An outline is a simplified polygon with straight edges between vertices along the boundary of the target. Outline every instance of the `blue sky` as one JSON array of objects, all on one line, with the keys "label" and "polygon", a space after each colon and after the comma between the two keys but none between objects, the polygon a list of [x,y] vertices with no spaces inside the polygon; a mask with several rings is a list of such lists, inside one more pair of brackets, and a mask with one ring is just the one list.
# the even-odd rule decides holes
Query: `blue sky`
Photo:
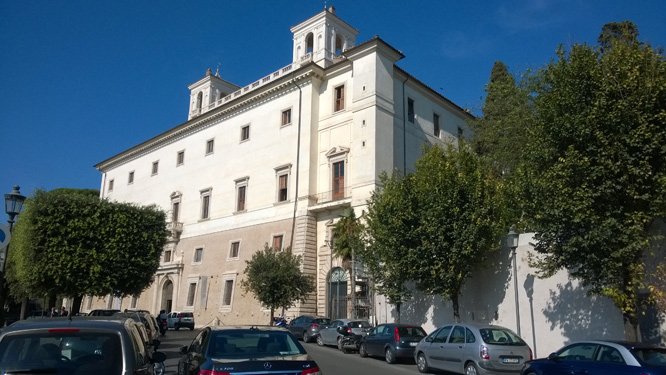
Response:
[{"label": "blue sky", "polygon": [[[291,63],[292,43],[290,28],[324,9],[324,1],[304,0],[211,1],[73,0],[0,0],[0,123],[3,166],[0,170],[0,194],[9,193],[17,183],[25,196],[37,188],[100,188],[101,174],[92,166],[187,120],[189,94],[187,86],[203,77],[207,69],[220,68],[221,77],[242,87]],[[641,40],[656,46],[666,46],[666,2],[662,0],[640,1],[612,0],[600,1],[544,0],[522,1],[405,1],[329,0],[339,17],[360,31],[357,44],[377,35],[407,56],[398,65],[459,105],[478,112],[493,63],[501,59],[514,74],[545,65],[553,57],[557,46],[584,42],[595,44],[602,26],[608,22],[630,20],[638,25]]]}]

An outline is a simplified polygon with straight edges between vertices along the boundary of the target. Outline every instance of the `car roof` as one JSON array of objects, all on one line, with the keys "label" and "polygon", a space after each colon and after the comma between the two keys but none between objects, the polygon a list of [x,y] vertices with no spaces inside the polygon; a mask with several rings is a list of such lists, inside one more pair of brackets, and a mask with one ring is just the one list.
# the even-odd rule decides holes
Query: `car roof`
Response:
[{"label": "car roof", "polygon": [[635,342],[626,341],[620,340],[586,340],[582,341],[578,341],[565,346],[567,346],[584,343],[593,344],[600,344],[612,346],[617,347],[623,347],[627,349],[652,348],[656,348],[665,349],[666,347],[660,345]]},{"label": "car roof", "polygon": [[265,331],[289,332],[286,328],[282,327],[274,326],[263,325],[255,326],[223,326],[219,325],[217,326],[210,326],[211,331],[223,331],[242,330]]},{"label": "car roof", "polygon": [[34,329],[65,328],[111,328],[124,325],[127,318],[122,319],[109,317],[99,317],[75,316],[70,319],[69,317],[39,318],[18,321],[12,324],[3,330],[2,334],[18,331]]}]

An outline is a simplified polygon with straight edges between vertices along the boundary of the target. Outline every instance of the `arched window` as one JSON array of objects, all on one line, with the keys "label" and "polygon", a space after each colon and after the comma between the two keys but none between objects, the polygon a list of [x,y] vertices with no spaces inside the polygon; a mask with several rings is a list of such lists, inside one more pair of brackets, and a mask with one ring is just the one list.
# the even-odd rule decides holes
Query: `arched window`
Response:
[{"label": "arched window", "polygon": [[203,93],[201,92],[199,92],[197,96],[197,102],[196,109],[200,111],[202,108],[203,97]]},{"label": "arched window", "polygon": [[343,43],[342,37],[340,35],[336,35],[335,44],[335,54],[338,55],[341,53],[342,53]]},{"label": "arched window", "polygon": [[328,302],[329,311],[328,316],[332,319],[339,319],[347,317],[347,282],[348,280],[346,271],[340,267],[336,267],[330,272],[328,285],[330,298]]},{"label": "arched window", "polygon": [[313,45],[314,42],[313,33],[308,33],[306,37],[306,49],[307,53],[312,53],[313,51],[314,46]]}]

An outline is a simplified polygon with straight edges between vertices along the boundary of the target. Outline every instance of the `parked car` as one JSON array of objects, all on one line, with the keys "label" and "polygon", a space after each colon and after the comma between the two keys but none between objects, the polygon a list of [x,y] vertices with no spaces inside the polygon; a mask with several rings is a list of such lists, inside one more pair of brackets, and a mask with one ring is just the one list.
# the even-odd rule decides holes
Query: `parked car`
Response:
[{"label": "parked car", "polygon": [[149,353],[138,333],[137,325],[132,319],[120,319],[77,317],[63,318],[39,318],[17,322],[4,329],[0,336],[0,373],[43,374],[117,375],[124,374],[142,374],[153,375],[157,366],[167,359],[163,352]]},{"label": "parked car", "polygon": [[518,374],[523,364],[532,359],[532,352],[529,346],[517,335],[512,331],[504,327],[491,325],[480,325],[455,323],[446,325],[434,331],[418,344],[414,351],[414,358],[420,372],[428,372],[433,369],[469,375],[484,374]]},{"label": "parked car", "polygon": [[317,342],[319,346],[330,345],[339,346],[339,343],[342,336],[338,331],[338,327],[343,327],[347,328],[348,332],[359,335],[364,335],[373,327],[367,320],[361,320],[339,319],[333,321],[328,325],[323,328],[321,328],[317,336]]},{"label": "parked car", "polygon": [[120,312],[120,310],[116,309],[97,309],[90,311],[87,316],[111,316],[118,312]]},{"label": "parked car", "polygon": [[619,341],[615,342],[607,341],[582,341],[565,346],[556,352],[543,359],[538,359],[525,363],[520,373],[522,375],[577,374],[596,375],[600,374],[609,375],[661,375],[666,374],[666,347],[660,346]]},{"label": "parked car", "polygon": [[203,328],[190,345],[181,347],[179,352],[183,355],[178,364],[178,375],[217,374],[288,374],[321,375],[321,371],[316,363],[307,353],[303,347],[289,331],[282,327],[266,326],[245,326],[239,327],[217,326]]},{"label": "parked car", "polygon": [[183,327],[188,328],[193,331],[195,324],[194,316],[192,312],[173,311],[167,315],[167,329],[172,328],[176,331]]},{"label": "parked car", "polygon": [[383,356],[387,363],[393,364],[400,358],[412,358],[416,345],[427,335],[424,329],[420,326],[407,324],[387,323],[378,326],[362,339],[359,349],[359,353],[361,357],[374,356]]},{"label": "parked car", "polygon": [[130,311],[126,310],[125,312],[119,312],[114,314],[113,316],[120,316],[130,318],[144,325],[146,330],[149,341],[151,341],[159,338],[159,329],[156,322],[154,317],[150,313],[144,312]]},{"label": "parked car", "polygon": [[303,342],[311,342],[316,338],[321,328],[330,324],[331,320],[329,318],[309,315],[303,315],[293,319],[287,326],[290,332],[296,337],[303,340]]}]

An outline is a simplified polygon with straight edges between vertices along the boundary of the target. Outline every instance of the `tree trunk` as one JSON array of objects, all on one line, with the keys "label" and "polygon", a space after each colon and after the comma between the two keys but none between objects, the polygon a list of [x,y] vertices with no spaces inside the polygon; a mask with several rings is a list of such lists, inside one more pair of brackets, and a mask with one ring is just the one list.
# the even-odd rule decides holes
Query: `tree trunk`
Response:
[{"label": "tree trunk", "polygon": [[24,297],[23,299],[22,297],[20,314],[19,320],[23,320],[27,318],[28,311],[29,299],[28,297]]},{"label": "tree trunk", "polygon": [[83,295],[78,295],[73,298],[72,305],[70,309],[70,314],[73,316],[79,313],[81,308],[81,304],[83,299]]},{"label": "tree trunk", "polygon": [[57,313],[60,310],[55,309],[57,300],[57,298],[56,294],[52,294],[48,295],[48,308],[50,312],[53,307]]},{"label": "tree trunk", "polygon": [[625,340],[632,342],[642,342],[642,338],[640,332],[638,319],[635,315],[631,314],[624,313],[623,317],[625,332]]},{"label": "tree trunk", "polygon": [[270,311],[270,316],[269,320],[270,319],[268,324],[271,325],[273,325],[274,315],[274,308],[271,308]]},{"label": "tree trunk", "polygon": [[394,305],[396,305],[396,317],[395,322],[399,324],[400,322],[400,317],[401,313],[400,312],[401,306],[401,302],[398,302]]},{"label": "tree trunk", "polygon": [[454,321],[455,323],[459,323],[460,321],[459,308],[459,300],[458,295],[451,296],[451,300],[453,309]]}]

